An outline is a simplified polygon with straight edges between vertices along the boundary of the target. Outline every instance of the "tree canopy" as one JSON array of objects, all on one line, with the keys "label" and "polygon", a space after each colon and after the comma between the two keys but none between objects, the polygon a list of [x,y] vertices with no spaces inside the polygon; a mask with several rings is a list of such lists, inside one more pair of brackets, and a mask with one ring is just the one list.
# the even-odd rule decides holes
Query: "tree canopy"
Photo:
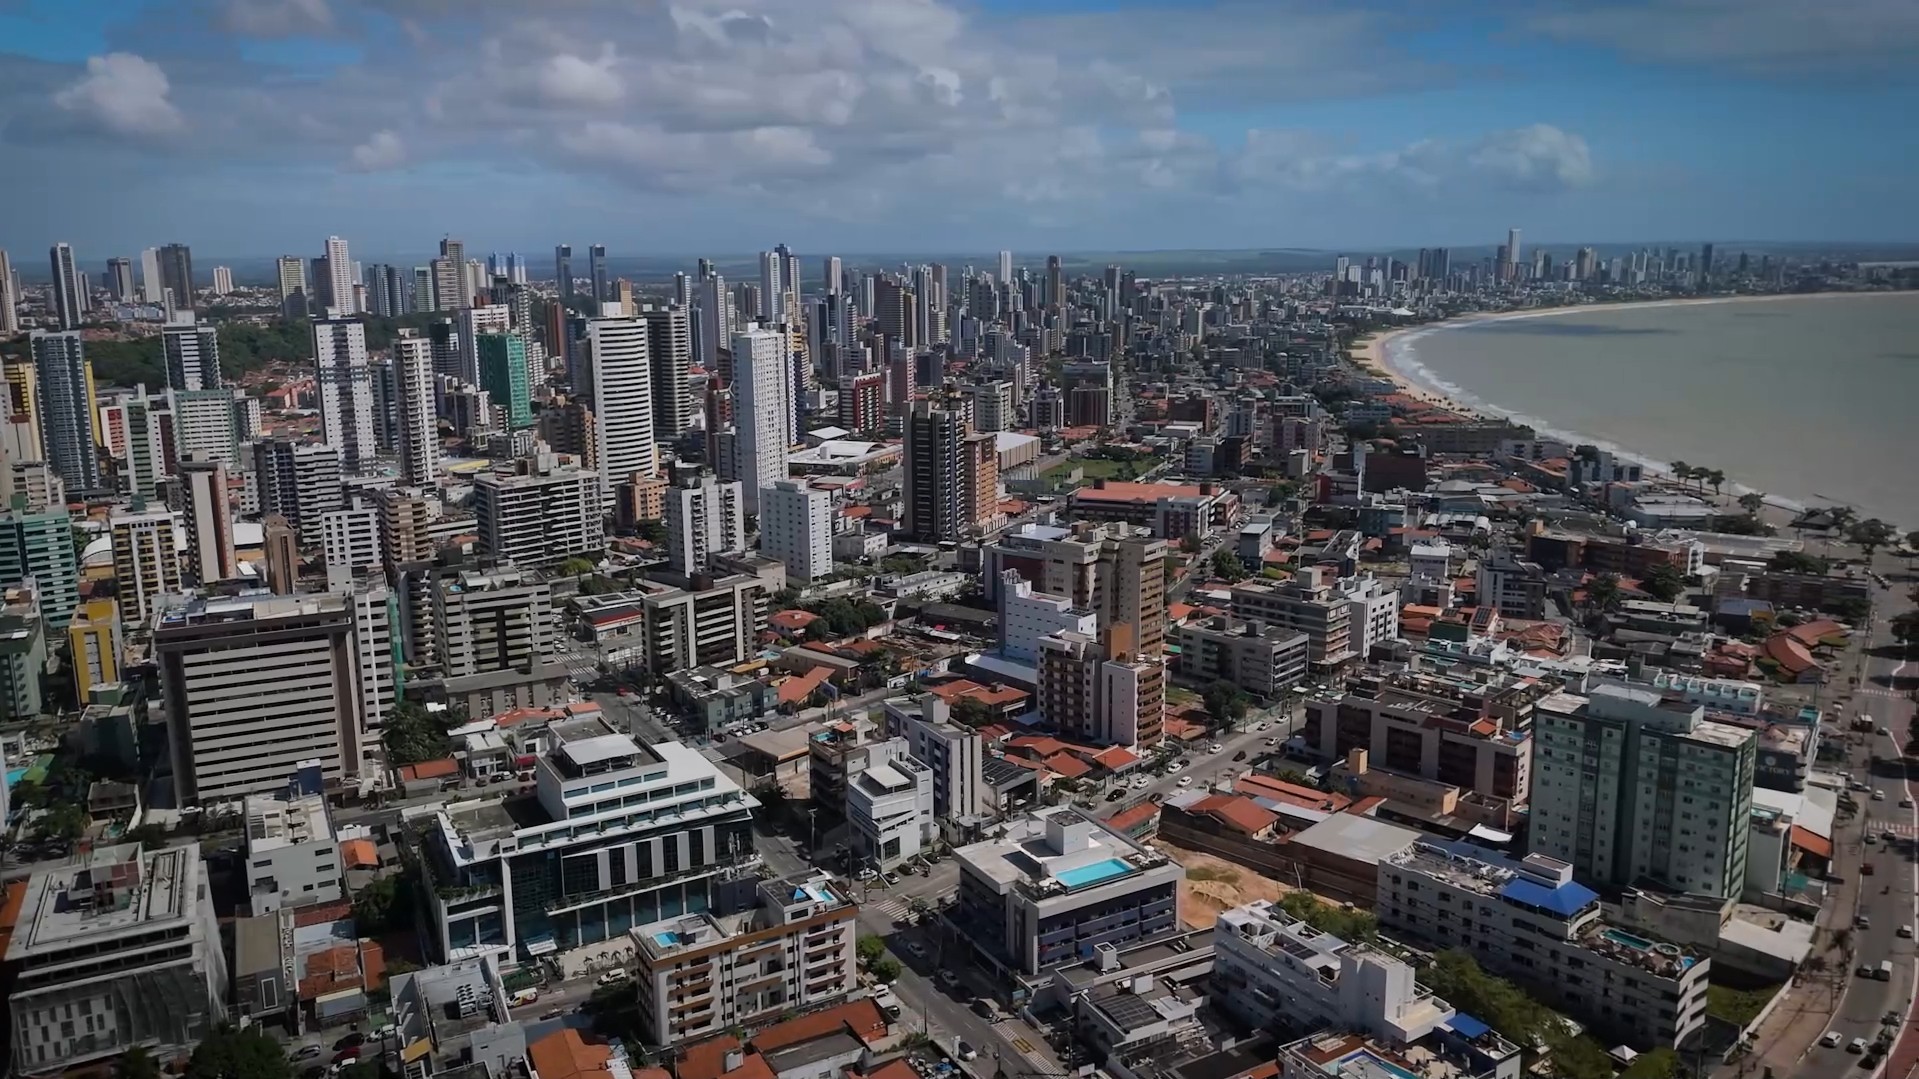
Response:
[{"label": "tree canopy", "polygon": [[1219,726],[1230,728],[1246,715],[1251,700],[1235,683],[1222,679],[1214,682],[1204,691],[1203,698],[1207,712]]},{"label": "tree canopy", "polygon": [[1353,943],[1372,942],[1377,936],[1377,919],[1373,912],[1324,903],[1308,891],[1291,891],[1282,896],[1279,903],[1282,910],[1314,928]]},{"label": "tree canopy", "polygon": [[446,731],[467,722],[465,713],[453,707],[433,714],[416,702],[406,701],[397,704],[390,710],[386,719],[383,740],[390,764],[403,765],[444,758],[452,753],[454,747]]},{"label": "tree canopy", "polygon": [[1650,567],[1643,576],[1640,583],[1642,589],[1655,598],[1663,602],[1671,602],[1683,592],[1685,585],[1683,574],[1675,567],[1668,563],[1657,563]]},{"label": "tree canopy", "polygon": [[185,1079],[292,1079],[293,1072],[281,1046],[256,1026],[243,1030],[223,1026],[196,1047],[185,1070]]}]

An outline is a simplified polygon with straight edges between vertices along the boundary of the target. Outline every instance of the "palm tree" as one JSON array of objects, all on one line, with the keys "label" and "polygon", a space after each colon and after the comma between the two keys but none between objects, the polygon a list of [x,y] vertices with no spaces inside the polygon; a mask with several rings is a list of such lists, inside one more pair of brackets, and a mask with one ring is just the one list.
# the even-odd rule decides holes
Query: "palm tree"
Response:
[{"label": "palm tree", "polygon": [[1671,465],[1671,472],[1675,477],[1683,482],[1690,480],[1694,474],[1694,468],[1684,461],[1674,461]]},{"label": "palm tree", "polygon": [[1617,609],[1620,602],[1620,593],[1619,578],[1613,574],[1601,574],[1587,582],[1585,588],[1585,605],[1590,613],[1597,614]]},{"label": "palm tree", "polygon": [[1720,495],[1722,487],[1726,479],[1725,473],[1717,468],[1705,471],[1702,476],[1703,480],[1711,485],[1714,490],[1716,497]]},{"label": "palm tree", "polygon": [[1763,492],[1749,491],[1738,497],[1737,502],[1749,515],[1756,517],[1764,507],[1766,496]]}]

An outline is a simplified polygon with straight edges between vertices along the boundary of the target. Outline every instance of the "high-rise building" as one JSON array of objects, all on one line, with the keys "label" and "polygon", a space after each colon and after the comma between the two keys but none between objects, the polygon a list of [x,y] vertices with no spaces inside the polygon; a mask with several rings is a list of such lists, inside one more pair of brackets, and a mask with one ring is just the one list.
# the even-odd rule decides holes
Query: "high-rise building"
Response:
[{"label": "high-rise building", "polygon": [[606,247],[600,243],[589,246],[589,276],[592,301],[596,304],[608,302],[614,299],[610,290],[611,284],[606,265]]},{"label": "high-rise building", "polygon": [[611,505],[614,485],[638,474],[649,476],[657,474],[658,453],[653,426],[652,370],[647,324],[630,317],[602,317],[589,320],[587,345],[591,356],[592,394],[603,505]]},{"label": "high-rise building", "polygon": [[142,250],[139,263],[140,274],[139,278],[138,297],[140,301],[147,304],[158,305],[163,302],[165,290],[160,269],[159,249],[151,247]]},{"label": "high-rise building", "polygon": [[958,396],[942,396],[936,400],[916,400],[904,428],[904,490],[906,534],[922,542],[955,541],[989,527],[997,512],[997,445],[995,436],[974,434]]},{"label": "high-rise building", "polygon": [[42,614],[50,632],[65,632],[79,605],[79,570],[70,517],[64,504],[35,511],[29,508],[28,496],[16,491],[13,506],[0,514],[0,587],[15,587],[31,579],[38,591]]},{"label": "high-rise building", "polygon": [[1045,304],[1055,308],[1063,308],[1065,304],[1065,293],[1061,260],[1058,255],[1049,255],[1046,264],[1045,291]]},{"label": "high-rise building", "polygon": [[697,316],[698,358],[701,365],[710,375],[718,374],[723,384],[731,385],[732,367],[730,356],[734,327],[732,306],[723,276],[714,274],[700,278],[697,293]]},{"label": "high-rise building", "polygon": [[1733,900],[1745,892],[1757,748],[1753,729],[1706,719],[1704,705],[1666,697],[1660,689],[1606,684],[1583,697],[1562,692],[1539,700],[1535,713],[1530,835],[1532,851],[1569,862],[1580,878],[1600,886],[1626,887],[1639,880],[1652,880],[1676,891]]},{"label": "high-rise building", "polygon": [[656,441],[669,443],[679,438],[692,424],[692,405],[689,368],[691,364],[692,336],[688,311],[683,305],[649,306],[641,310],[640,315],[648,330],[648,352],[652,370],[650,384],[653,400],[653,434]]},{"label": "high-rise building", "polygon": [[481,306],[464,308],[458,312],[457,364],[450,370],[441,370],[440,373],[451,374],[468,384],[478,385],[481,378],[478,357],[478,339],[482,334],[493,333],[503,334],[512,330],[512,312],[510,306],[486,304]]},{"label": "high-rise building", "polygon": [[284,255],[277,259],[277,282],[283,315],[290,317],[307,317],[310,295],[306,272],[306,261],[298,256]]},{"label": "high-rise building", "polygon": [[160,280],[162,288],[172,291],[176,310],[187,310],[194,306],[195,292],[190,249],[186,244],[171,243],[158,248]]},{"label": "high-rise building", "polygon": [[312,324],[319,400],[324,441],[338,451],[342,469],[356,475],[370,468],[378,454],[373,423],[374,405],[370,368],[362,322],[350,319],[318,319]]},{"label": "high-rise building", "polygon": [[415,329],[403,328],[393,344],[391,363],[393,371],[396,420],[396,438],[402,482],[426,489],[437,483],[439,446],[432,341]]},{"label": "high-rise building", "polygon": [[163,327],[163,348],[168,388],[176,390],[206,390],[219,388],[221,380],[218,347],[217,328],[211,323],[198,323],[191,309],[181,312]]},{"label": "high-rise building", "polygon": [[1509,282],[1518,278],[1517,269],[1521,262],[1520,229],[1511,227],[1508,232],[1505,248],[1505,257],[1501,272],[1501,279]]},{"label": "high-rise building", "polygon": [[786,358],[787,340],[785,334],[751,325],[733,338],[734,379],[734,477],[741,483],[748,512],[757,514],[761,489],[787,477],[789,449],[787,437],[792,409],[791,370]]},{"label": "high-rise building", "polygon": [[291,595],[299,591],[299,576],[301,563],[298,551],[297,532],[284,516],[274,513],[265,515],[263,521],[263,549],[266,579],[269,590],[276,595]]},{"label": "high-rise building", "polygon": [[838,414],[839,425],[850,431],[862,435],[882,430],[885,426],[884,375],[876,370],[871,372],[842,374],[839,379]]},{"label": "high-rise building", "polygon": [[873,318],[879,323],[879,331],[886,341],[886,350],[896,347],[908,350],[915,348],[921,343],[916,335],[918,327],[917,310],[918,298],[910,288],[888,276],[877,277],[874,285],[876,310]]},{"label": "high-rise building", "polygon": [[574,293],[574,281],[571,266],[572,247],[567,244],[558,244],[555,249],[555,276],[556,286],[562,301],[573,298]]},{"label": "high-rise building", "polygon": [[325,240],[323,261],[327,276],[326,286],[323,291],[329,306],[342,318],[359,313],[355,303],[355,286],[360,282],[350,255],[347,241],[337,236],[330,236]]},{"label": "high-rise building", "polygon": [[[224,465],[237,465],[239,440],[235,429],[233,399],[229,391],[221,389],[197,390],[168,390],[163,402],[171,421],[171,432],[161,432],[163,447],[161,460],[163,471],[170,464],[196,455],[219,461]],[[165,441],[170,435],[171,445],[166,447]]]},{"label": "high-rise building", "polygon": [[162,597],[182,592],[183,583],[175,530],[175,515],[164,507],[149,509],[137,496],[127,511],[111,515],[109,521],[116,592],[124,622],[135,625],[143,625],[157,609]]},{"label": "high-rise building", "polygon": [[759,309],[754,314],[768,326],[777,326],[785,321],[784,303],[785,292],[782,286],[783,259],[777,251],[764,251],[759,254],[760,278],[758,291]]},{"label": "high-rise building", "polygon": [[49,464],[60,477],[70,493],[80,497],[103,488],[97,448],[99,443],[92,366],[85,356],[80,333],[35,331],[30,338],[36,373],[36,402],[40,409],[40,425]]},{"label": "high-rise building", "polygon": [[1013,258],[1012,252],[1007,250],[1001,250],[998,255],[998,280],[1002,283],[1008,283],[1012,282]]},{"label": "high-rise building", "polygon": [[297,530],[303,544],[314,545],[321,541],[321,517],[344,504],[339,454],[333,447],[320,443],[296,443],[279,437],[254,442],[253,476],[256,487],[256,499],[261,515],[278,514]]},{"label": "high-rise building", "polygon": [[224,296],[235,291],[231,268],[224,266],[214,266],[212,274],[211,294],[216,297]]},{"label": "high-rise building", "polygon": [[1065,736],[1105,744],[1148,747],[1160,742],[1164,715],[1164,670],[1158,656],[1137,649],[1133,625],[1109,625],[1095,638],[1073,631],[1059,631],[1038,641],[1038,711],[1045,723]]},{"label": "high-rise building", "polygon": [[675,469],[672,484],[665,493],[663,506],[668,545],[668,567],[674,572],[689,576],[707,570],[711,554],[741,551],[745,546],[745,509],[741,482],[735,481],[719,482],[708,469]]},{"label": "high-rise building", "polygon": [[519,431],[533,425],[525,339],[516,333],[482,333],[477,335],[476,344],[479,385],[489,393],[494,404],[504,411],[508,428]]},{"label": "high-rise building", "polygon": [[434,263],[437,301],[441,310],[448,310],[471,306],[473,302],[473,288],[468,272],[463,242],[449,237],[441,240],[439,247],[439,257]]},{"label": "high-rise building", "polygon": [[339,509],[325,514],[322,519],[322,551],[329,591],[340,591],[351,588],[353,582],[369,574],[383,571],[384,562],[380,539],[379,512],[375,507],[362,506]]},{"label": "high-rise building", "polygon": [[598,557],[606,547],[601,479],[597,474],[578,469],[559,467],[549,454],[517,461],[517,474],[485,473],[476,480],[473,501],[482,553],[528,566],[556,563],[576,554]]},{"label": "high-rise building", "polygon": [[433,609],[442,670],[449,679],[501,671],[537,669],[552,661],[556,645],[551,586],[539,577],[511,564],[484,571],[468,570],[440,575],[433,593]]},{"label": "high-rise building", "polygon": [[50,250],[51,287],[53,298],[52,309],[61,330],[74,330],[81,324],[88,309],[88,288],[84,274],[80,269],[71,246],[65,243],[57,243]]},{"label": "high-rise building", "polygon": [[19,332],[18,307],[20,300],[14,281],[15,277],[10,258],[5,250],[0,250],[0,334],[13,334]]},{"label": "high-rise building", "polygon": [[1075,607],[1097,611],[1102,626],[1129,624],[1138,627],[1136,638],[1141,653],[1158,654],[1164,647],[1166,605],[1164,601],[1166,542],[1125,525],[1080,523],[1071,528],[1029,524],[1007,532],[982,549],[982,580],[987,598],[994,599],[1002,586],[1001,573],[1011,569],[1043,592],[1071,599]]},{"label": "high-rise building", "polygon": [[108,260],[106,278],[107,289],[116,302],[128,303],[135,302],[139,297],[135,282],[132,260],[122,257],[115,257]]},{"label": "high-rise building", "polygon": [[759,527],[761,553],[784,564],[789,579],[809,583],[832,572],[832,506],[828,492],[812,488],[804,480],[777,480],[761,491]]},{"label": "high-rise building", "polygon": [[281,790],[306,761],[319,760],[322,780],[334,784],[359,770],[365,726],[354,683],[353,620],[343,597],[331,594],[186,600],[166,610],[156,621],[152,643],[168,720],[176,795],[186,804],[211,804]]},{"label": "high-rise building", "polygon": [[234,541],[232,516],[227,487],[227,470],[219,460],[182,460],[178,467],[181,488],[186,539],[185,578],[193,584],[203,585],[239,577]]}]

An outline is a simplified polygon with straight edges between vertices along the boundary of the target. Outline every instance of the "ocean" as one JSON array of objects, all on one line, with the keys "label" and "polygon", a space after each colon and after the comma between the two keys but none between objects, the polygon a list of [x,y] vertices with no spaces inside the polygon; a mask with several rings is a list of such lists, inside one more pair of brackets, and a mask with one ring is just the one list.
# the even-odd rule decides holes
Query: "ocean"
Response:
[{"label": "ocean", "polygon": [[1919,291],[1890,294],[1824,295],[1671,305],[1591,307],[1562,312],[1446,323],[1395,336],[1385,344],[1386,363],[1415,383],[1480,411],[1510,416],[1545,435],[1598,444],[1664,470],[1675,461],[1722,470],[1733,484],[1793,506],[1843,504],[1911,530],[1919,524]]}]

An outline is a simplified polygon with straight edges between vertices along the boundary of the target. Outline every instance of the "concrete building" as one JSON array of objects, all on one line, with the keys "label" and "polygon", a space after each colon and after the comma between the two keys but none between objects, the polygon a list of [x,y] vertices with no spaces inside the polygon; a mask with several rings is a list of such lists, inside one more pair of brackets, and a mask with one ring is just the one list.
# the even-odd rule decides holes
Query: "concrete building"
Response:
[{"label": "concrete building", "polygon": [[685,306],[674,304],[665,306],[647,306],[639,312],[648,332],[648,354],[650,363],[654,437],[660,442],[670,443],[679,438],[692,424],[693,412],[690,378],[692,339],[689,312]]},{"label": "concrete building", "polygon": [[793,408],[793,391],[786,335],[752,325],[732,337],[733,376],[733,400],[732,479],[739,480],[748,513],[758,513],[761,490],[787,478]]},{"label": "concrete building", "polygon": [[1349,610],[1350,648],[1363,661],[1370,655],[1373,648],[1399,638],[1400,594],[1369,573],[1360,576],[1339,578],[1335,583],[1335,592],[1346,600]]},{"label": "concrete building", "polygon": [[668,549],[668,566],[673,572],[688,576],[707,570],[711,554],[745,550],[745,496],[740,481],[719,481],[708,470],[695,468],[676,468],[663,500]]},{"label": "concrete building", "polygon": [[1573,865],[1535,852],[1517,861],[1476,845],[1421,840],[1379,864],[1376,911],[1382,930],[1429,947],[1464,949],[1488,972],[1512,979],[1529,993],[1563,1012],[1609,1044],[1619,1040],[1639,1050],[1680,1045],[1704,1026],[1710,960],[1673,945],[1604,923],[1597,893],[1574,881]]},{"label": "concrete building", "polygon": [[13,586],[6,589],[0,609],[0,720],[8,722],[30,722],[40,720],[43,709],[43,683],[48,673],[48,650],[45,625],[34,590],[25,586]]},{"label": "concrete building", "polygon": [[1076,524],[1070,528],[1028,523],[1003,534],[982,549],[982,582],[988,599],[997,599],[1006,571],[1013,571],[1041,592],[1070,599],[1074,607],[1095,611],[1101,626],[1134,625],[1139,652],[1156,656],[1163,650],[1166,629],[1165,572],[1166,542],[1124,525]]},{"label": "concrete building", "polygon": [[1231,681],[1247,692],[1266,701],[1276,701],[1306,679],[1310,647],[1307,636],[1297,631],[1234,620],[1226,616],[1218,616],[1174,628],[1173,641],[1181,648],[1174,669],[1180,679],[1207,686],[1218,680]]},{"label": "concrete building", "polygon": [[181,461],[178,468],[183,504],[183,521],[186,533],[186,578],[198,586],[238,578],[239,570],[234,541],[233,524],[225,465],[216,460]]},{"label": "concrete building", "polygon": [[1453,1006],[1417,983],[1414,968],[1388,952],[1317,930],[1268,901],[1263,900],[1219,913],[1212,933],[1214,1002],[1254,1029],[1284,1031],[1331,1029],[1361,1031],[1400,1046],[1427,1037],[1457,1014]]},{"label": "concrete building", "polygon": [[548,455],[515,462],[516,471],[510,474],[488,473],[475,481],[474,502],[481,551],[493,559],[531,566],[557,563],[577,554],[596,560],[605,552],[606,540],[599,474],[560,466]]},{"label": "concrete building", "polygon": [[770,594],[765,581],[755,576],[739,574],[717,578],[695,576],[686,588],[666,587],[647,591],[640,599],[643,630],[642,653],[647,669],[659,673],[705,665],[730,666],[744,661],[757,651],[759,634],[765,629]]},{"label": "concrete building", "polygon": [[1042,720],[1066,737],[1113,745],[1149,747],[1160,743],[1164,718],[1164,670],[1158,657],[1135,651],[1131,625],[1106,627],[1097,637],[1063,630],[1039,641],[1037,669],[1038,710]]},{"label": "concrete building", "polygon": [[596,719],[574,719],[550,724],[547,748],[535,765],[535,793],[504,805],[497,799],[478,799],[415,812],[425,827],[421,859],[428,878],[433,935],[427,949],[442,962],[494,955],[519,961],[617,938],[630,928],[713,907],[724,878],[751,863],[751,812],[758,802],[692,747],[669,741],[645,747]]},{"label": "concrete building", "polygon": [[220,936],[197,848],[191,845],[144,853],[137,843],[95,849],[55,868],[36,871],[28,876],[4,957],[16,975],[8,993],[14,1073],[21,1075],[55,1075],[71,1068],[105,1062],[137,1044],[162,1059],[188,1054],[225,1021],[228,977]]},{"label": "concrete building", "polygon": [[933,774],[926,765],[912,757],[903,743],[884,763],[870,764],[848,783],[845,794],[845,818],[850,827],[851,849],[855,857],[876,868],[887,869],[914,857],[929,848],[937,832],[933,793]]},{"label": "concrete building", "polygon": [[991,434],[975,434],[960,397],[948,394],[931,400],[915,400],[904,424],[905,531],[909,537],[922,542],[953,541],[991,529],[998,519],[998,445]]},{"label": "concrete building", "polygon": [[1309,637],[1309,664],[1313,673],[1322,675],[1338,671],[1357,658],[1352,644],[1351,609],[1347,601],[1334,590],[1332,576],[1321,566],[1302,568],[1293,580],[1282,582],[1250,581],[1234,585],[1230,594],[1232,613],[1236,618],[1301,632]]},{"label": "concrete building", "polygon": [[1523,560],[1506,547],[1489,552],[1481,558],[1476,573],[1476,602],[1478,606],[1496,608],[1502,616],[1523,619],[1543,619],[1546,615],[1546,582],[1544,570],[1536,563]]},{"label": "concrete building", "polygon": [[162,341],[167,387],[172,390],[197,391],[219,389],[221,382],[218,352],[217,328],[211,323],[198,323],[192,310],[180,312],[162,327]]},{"label": "concrete building", "polygon": [[601,478],[602,505],[611,506],[613,485],[636,473],[651,475],[658,471],[658,452],[653,422],[652,365],[649,352],[649,333],[646,323],[621,315],[589,319],[586,345],[591,355],[592,393],[598,468]]},{"label": "concrete building", "polygon": [[340,457],[336,448],[320,443],[297,443],[275,437],[253,443],[253,480],[261,516],[279,515],[297,531],[301,544],[316,547],[323,540],[323,516],[344,506]]},{"label": "concrete building", "polygon": [[802,480],[779,480],[761,490],[759,528],[761,554],[783,563],[790,579],[806,584],[833,572],[831,498],[826,491],[813,488]]},{"label": "concrete building", "polygon": [[384,559],[380,541],[379,510],[373,506],[332,511],[322,516],[322,547],[329,589],[339,589],[359,577],[384,570]]},{"label": "concrete building", "polygon": [[1308,698],[1300,736],[1325,760],[1346,760],[1355,749],[1367,753],[1369,767],[1432,780],[1516,806],[1525,804],[1535,788],[1534,702],[1544,692],[1533,683],[1510,678],[1485,682],[1410,672],[1391,675],[1367,675],[1350,679],[1343,689]]},{"label": "concrete building", "polygon": [[179,547],[174,513],[163,508],[148,511],[138,499],[128,511],[110,515],[109,522],[116,593],[123,617],[133,624],[144,624],[158,608],[162,597],[180,593],[183,587]]},{"label": "concrete building", "polygon": [[480,387],[488,393],[493,404],[504,413],[506,430],[523,430],[533,425],[526,338],[517,333],[479,333],[475,343]]},{"label": "concrete building", "polygon": [[1067,631],[1090,637],[1097,636],[1099,629],[1098,615],[1092,610],[1075,606],[1069,598],[1037,591],[1013,569],[1001,573],[1002,582],[999,592],[1001,653],[1005,658],[1025,663],[1037,663],[1040,640],[1058,632]]},{"label": "concrete building", "polygon": [[950,920],[980,954],[1012,973],[1037,975],[1043,970],[1080,962],[1101,944],[1117,948],[1177,931],[1176,888],[1185,871],[1164,855],[1103,826],[1070,806],[1059,806],[1010,820],[1002,837],[956,849],[960,875]]},{"label": "concrete building", "polygon": [[391,364],[393,373],[395,418],[395,440],[400,460],[400,475],[403,483],[420,488],[432,488],[438,477],[439,441],[432,340],[414,328],[402,328],[392,346]]},{"label": "concrete building", "polygon": [[111,598],[90,601],[75,611],[66,629],[69,662],[74,682],[75,698],[82,702],[89,701],[93,687],[114,685],[119,682],[122,633],[117,606]]},{"label": "concrete building", "polygon": [[1570,863],[1584,879],[1620,888],[1648,878],[1677,891],[1723,898],[1739,898],[1746,878],[1757,742],[1753,729],[1706,719],[1704,706],[1666,698],[1658,690],[1599,684],[1586,698],[1563,692],[1541,700],[1534,725],[1537,740],[1530,834],[1532,850]]},{"label": "concrete building", "polygon": [[103,479],[96,447],[102,443],[98,424],[92,363],[85,357],[83,341],[77,331],[53,333],[37,329],[29,337],[36,375],[34,401],[47,460],[72,495],[81,495],[102,490]]},{"label": "concrete building", "polygon": [[373,420],[375,413],[371,371],[362,322],[350,319],[330,318],[315,320],[312,325],[323,441],[338,452],[342,471],[353,475],[367,471],[378,457]]},{"label": "concrete building", "polygon": [[306,761],[318,760],[323,782],[334,783],[360,770],[363,723],[358,708],[341,705],[355,700],[351,618],[344,600],[335,594],[184,600],[159,612],[152,637],[172,758],[175,793],[179,803],[208,805],[281,789]]},{"label": "concrete building", "polygon": [[671,1047],[717,1035],[732,1028],[759,1026],[782,1014],[813,1009],[848,996],[859,985],[855,948],[857,907],[839,883],[823,873],[759,881],[745,909],[690,912],[630,929],[641,1024],[650,1044]]},{"label": "concrete building", "polygon": [[932,771],[933,814],[944,824],[959,824],[982,818],[991,812],[992,795],[982,779],[983,741],[979,732],[952,722],[948,705],[939,697],[929,693],[918,696],[888,698],[884,703],[885,737],[905,739],[908,753]]},{"label": "concrete building", "polygon": [[466,570],[440,575],[434,595],[435,630],[443,672],[450,678],[495,671],[532,670],[553,660],[557,644],[557,628],[548,583],[516,567],[504,566],[485,570]]},{"label": "concrete building", "polygon": [[71,518],[64,505],[38,512],[27,511],[25,494],[15,493],[13,509],[0,514],[0,587],[15,587],[31,578],[39,595],[42,614],[50,632],[64,632],[79,605],[79,566],[73,540]]},{"label": "concrete building", "polygon": [[316,793],[296,794],[284,791],[277,795],[253,794],[243,799],[247,888],[251,912],[255,917],[287,907],[298,907],[337,902],[345,897],[342,859],[323,795]]}]

